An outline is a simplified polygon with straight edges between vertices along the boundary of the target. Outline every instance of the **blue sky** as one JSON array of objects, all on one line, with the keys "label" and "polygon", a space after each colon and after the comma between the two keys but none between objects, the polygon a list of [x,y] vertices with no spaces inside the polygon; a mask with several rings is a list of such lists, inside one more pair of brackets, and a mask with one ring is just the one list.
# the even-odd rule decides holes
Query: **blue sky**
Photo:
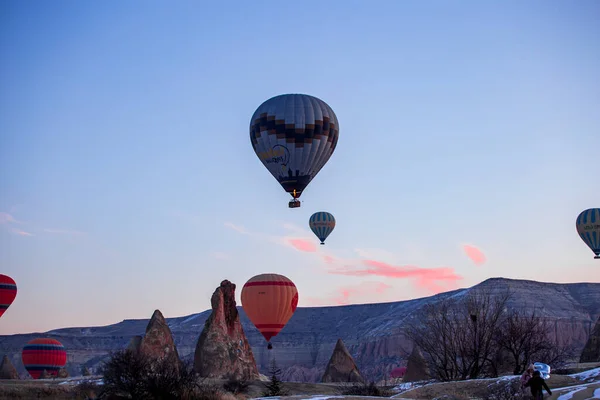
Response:
[{"label": "blue sky", "polygon": [[[467,287],[493,276],[561,282],[600,282],[600,264],[575,232],[575,219],[582,209],[600,206],[599,172],[600,104],[600,3],[591,0],[575,2],[546,1],[464,2],[333,1],[275,2],[145,2],[3,1],[0,13],[0,272],[14,277],[20,292],[0,323],[0,334],[49,330],[60,327],[110,324],[126,318],[148,318],[157,307],[167,316],[185,315],[210,308],[210,295],[224,278],[240,286],[253,275],[265,272],[283,273],[298,285],[301,306],[404,300],[458,287]],[[262,102],[281,93],[307,93],[330,104],[340,123],[340,139],[333,156],[305,191],[300,209],[287,209],[288,196],[255,156],[247,133],[251,115]],[[322,247],[307,229],[309,215],[322,209],[334,214],[338,225]],[[464,244],[475,247],[477,264],[464,253]]]}]

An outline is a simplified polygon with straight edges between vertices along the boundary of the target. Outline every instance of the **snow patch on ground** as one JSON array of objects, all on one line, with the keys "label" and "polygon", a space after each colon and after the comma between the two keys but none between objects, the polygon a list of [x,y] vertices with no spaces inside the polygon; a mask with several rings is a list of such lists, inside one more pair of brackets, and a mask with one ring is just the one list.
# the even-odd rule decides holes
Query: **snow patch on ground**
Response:
[{"label": "snow patch on ground", "polygon": [[558,397],[557,400],[571,400],[575,393],[576,393],[583,390],[586,390],[587,388],[585,385],[584,387],[580,387],[574,390],[569,391],[569,392]]},{"label": "snow patch on ground", "polygon": [[79,377],[75,377],[73,378],[68,378],[68,379],[64,381],[59,383],[59,385],[71,385],[75,386],[80,384],[83,383],[89,383],[97,385],[103,385],[103,378],[91,379]]},{"label": "snow patch on ground", "polygon": [[600,377],[600,366],[599,368],[595,368],[590,370],[574,374],[568,375],[569,376],[579,380],[586,380],[598,377]]}]

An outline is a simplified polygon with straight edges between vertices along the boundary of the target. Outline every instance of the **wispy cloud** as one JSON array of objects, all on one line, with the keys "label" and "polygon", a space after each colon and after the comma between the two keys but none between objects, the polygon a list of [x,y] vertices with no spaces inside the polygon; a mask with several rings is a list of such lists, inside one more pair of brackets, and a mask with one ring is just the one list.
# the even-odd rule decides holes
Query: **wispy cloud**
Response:
[{"label": "wispy cloud", "polygon": [[10,213],[4,212],[0,212],[0,225],[5,225],[7,230],[12,233],[17,235],[26,237],[34,235],[27,231],[17,228],[11,226],[17,224],[23,224],[23,222],[16,219]]},{"label": "wispy cloud", "polygon": [[396,266],[388,264],[384,262],[373,260],[363,260],[363,266],[358,267],[352,266],[339,267],[328,271],[331,274],[354,276],[367,276],[371,275],[399,279],[414,279],[417,286],[432,293],[438,293],[442,291],[451,289],[462,277],[456,273],[454,269],[449,267],[431,268],[423,268],[411,265],[403,266]]},{"label": "wispy cloud", "polygon": [[286,230],[291,230],[295,233],[301,234],[305,237],[300,237],[296,235],[293,236],[281,235],[282,236],[265,234],[258,232],[253,232],[240,225],[225,221],[224,226],[232,230],[241,234],[251,236],[259,240],[266,241],[283,246],[289,247],[302,252],[317,252],[317,247],[314,240],[312,240],[306,236],[306,231],[292,224],[284,224],[282,225]]},{"label": "wispy cloud", "polygon": [[312,241],[306,239],[298,238],[286,238],[287,242],[298,251],[307,252],[316,252],[317,248],[316,244]]},{"label": "wispy cloud", "polygon": [[13,233],[20,236],[34,236],[33,234],[16,228],[12,228],[11,231]]},{"label": "wispy cloud", "polygon": [[338,295],[333,299],[337,304],[342,305],[349,304],[352,298],[360,296],[371,296],[375,294],[382,294],[392,288],[392,286],[388,284],[380,282],[365,282],[360,285],[354,286],[350,286],[342,287],[338,289]]},{"label": "wispy cloud", "polygon": [[388,292],[392,287],[391,285],[381,282],[364,282],[358,285],[343,286],[336,289],[330,296],[321,298],[315,297],[307,297],[302,299],[303,303],[309,306],[344,305],[354,302],[363,301],[370,301],[374,302],[380,300],[380,296]]},{"label": "wispy cloud", "polygon": [[0,224],[18,223],[22,223],[22,222],[17,220],[10,214],[6,212],[0,212]]},{"label": "wispy cloud", "polygon": [[243,234],[247,235],[251,233],[242,226],[237,225],[230,222],[226,222],[225,221],[224,226],[237,232]]},{"label": "wispy cloud", "polygon": [[467,244],[463,244],[462,248],[467,257],[477,265],[482,265],[486,263],[487,259],[484,253],[478,248],[472,245]]},{"label": "wispy cloud", "polygon": [[56,229],[52,229],[46,228],[42,230],[47,233],[54,234],[67,235],[78,236],[85,235],[85,232],[74,230]]}]

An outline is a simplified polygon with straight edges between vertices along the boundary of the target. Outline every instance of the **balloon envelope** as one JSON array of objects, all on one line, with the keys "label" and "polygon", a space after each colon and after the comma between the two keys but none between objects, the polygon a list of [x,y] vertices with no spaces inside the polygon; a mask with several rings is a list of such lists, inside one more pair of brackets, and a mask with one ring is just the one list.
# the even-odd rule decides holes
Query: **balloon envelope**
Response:
[{"label": "balloon envelope", "polygon": [[600,259],[600,208],[591,208],[580,213],[576,221],[576,226],[578,234],[595,255],[595,259]]},{"label": "balloon envelope", "polygon": [[316,212],[310,217],[309,222],[309,226],[313,233],[318,237],[323,245],[325,240],[328,237],[335,227],[336,223],[335,219],[333,215],[327,212]]},{"label": "balloon envelope", "polygon": [[13,302],[16,297],[17,293],[17,287],[15,281],[10,277],[6,275],[0,274],[0,318]]},{"label": "balloon envelope", "polygon": [[248,317],[264,337],[268,341],[279,333],[295,312],[298,302],[298,292],[296,286],[291,280],[284,276],[270,273],[258,275],[251,278],[245,283],[241,293],[241,300],[243,309]]},{"label": "balloon envelope", "polygon": [[22,361],[26,369],[34,379],[39,379],[45,369],[49,375],[57,376],[59,369],[65,366],[67,358],[66,352],[63,345],[57,340],[49,338],[38,338],[30,341],[25,345],[22,351]]},{"label": "balloon envelope", "polygon": [[302,94],[283,94],[267,100],[258,107],[252,117],[250,124],[250,135],[251,143],[256,154],[263,164],[277,180],[286,192],[290,193],[294,199],[299,198],[306,187],[327,162],[333,153],[337,145],[339,129],[337,117],[331,108],[323,101],[313,96]]}]

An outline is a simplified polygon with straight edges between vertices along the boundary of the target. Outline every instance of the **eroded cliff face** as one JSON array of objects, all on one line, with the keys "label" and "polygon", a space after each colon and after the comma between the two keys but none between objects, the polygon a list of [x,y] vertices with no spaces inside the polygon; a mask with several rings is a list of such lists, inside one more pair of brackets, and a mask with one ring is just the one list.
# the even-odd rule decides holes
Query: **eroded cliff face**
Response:
[{"label": "eroded cliff face", "polygon": [[321,381],[325,383],[344,382],[355,382],[364,383],[364,379],[361,375],[357,366],[341,339],[337,341],[331,357],[327,365]]},{"label": "eroded cliff face", "polygon": [[581,354],[580,361],[581,363],[594,362],[600,362],[600,318],[599,318]]},{"label": "eroded cliff face", "polygon": [[251,380],[258,379],[259,374],[251,347],[247,339],[240,321],[235,299],[235,284],[225,280],[215,291],[211,299],[212,311],[206,322],[198,341],[194,356],[194,369],[201,377],[214,378],[233,378],[239,380]]},{"label": "eroded cliff face", "polygon": [[[292,318],[279,335],[272,339],[278,365],[287,380],[317,382],[322,375],[338,338],[342,338],[365,380],[377,380],[394,367],[405,361],[413,346],[400,332],[408,319],[418,318],[420,307],[444,297],[461,294],[459,290],[427,298],[393,303],[311,308],[298,308]],[[554,327],[554,331],[561,341],[573,344],[580,353],[600,315],[600,284],[555,284],[503,279],[491,279],[474,287],[490,287],[496,290],[511,288],[514,296],[508,308],[543,311],[545,317]],[[144,334],[148,320],[127,320],[114,325],[102,327],[60,329],[43,335],[57,338],[66,347],[70,362],[68,366],[71,377],[79,375],[83,364],[94,372],[110,352],[125,348],[133,336]],[[181,318],[167,318],[166,322],[172,331],[175,344],[182,360],[193,358],[198,338],[212,310]],[[268,375],[269,359],[264,339],[245,315],[242,309],[238,307],[240,322],[250,345],[260,373]],[[20,357],[22,346],[37,335],[13,335],[0,337],[0,353],[9,355],[10,360],[20,373],[25,372]]]}]

